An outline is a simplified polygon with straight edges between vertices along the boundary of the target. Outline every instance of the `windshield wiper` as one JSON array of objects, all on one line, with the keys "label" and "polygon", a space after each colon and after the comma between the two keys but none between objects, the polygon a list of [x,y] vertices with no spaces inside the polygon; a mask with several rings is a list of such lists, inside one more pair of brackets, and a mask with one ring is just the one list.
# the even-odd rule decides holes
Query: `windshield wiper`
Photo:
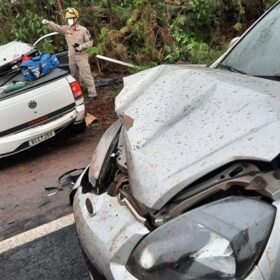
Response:
[{"label": "windshield wiper", "polygon": [[219,68],[231,71],[232,72],[241,73],[239,74],[249,75],[245,72],[235,68],[232,66],[223,64],[219,64],[218,67]]},{"label": "windshield wiper", "polygon": [[267,75],[257,75],[249,74],[233,67],[229,65],[221,64],[220,65],[219,63],[218,68],[228,70],[232,72],[234,72],[255,77],[267,79],[276,81],[280,81],[280,74],[272,75],[271,76]]}]

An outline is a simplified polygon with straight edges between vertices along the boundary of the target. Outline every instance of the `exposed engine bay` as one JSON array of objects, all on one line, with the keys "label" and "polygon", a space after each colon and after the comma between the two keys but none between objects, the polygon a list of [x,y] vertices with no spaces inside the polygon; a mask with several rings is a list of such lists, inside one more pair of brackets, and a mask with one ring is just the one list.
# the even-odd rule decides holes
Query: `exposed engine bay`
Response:
[{"label": "exposed engine bay", "polygon": [[96,194],[99,195],[105,192],[112,197],[118,197],[120,204],[128,207],[137,220],[145,224],[150,231],[162,225],[168,221],[179,216],[184,213],[199,206],[230,196],[238,196],[262,201],[272,202],[280,198],[279,183],[280,185],[280,157],[278,157],[270,163],[242,161],[234,162],[228,164],[204,176],[177,194],[159,210],[149,209],[135,199],[130,189],[130,184],[125,147],[122,136],[111,148],[111,152],[106,161],[106,166],[101,174],[100,179],[95,182],[94,187],[88,183],[83,185],[84,192],[92,191]]}]

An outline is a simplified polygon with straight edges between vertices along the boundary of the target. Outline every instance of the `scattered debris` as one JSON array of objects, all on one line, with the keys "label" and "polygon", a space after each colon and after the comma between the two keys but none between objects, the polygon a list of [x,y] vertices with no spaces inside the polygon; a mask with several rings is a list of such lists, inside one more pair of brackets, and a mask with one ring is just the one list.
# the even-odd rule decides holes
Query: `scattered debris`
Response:
[{"label": "scattered debris", "polygon": [[86,117],[85,118],[87,128],[88,127],[94,122],[99,120],[94,116],[91,114],[87,113]]},{"label": "scattered debris", "polygon": [[84,168],[78,168],[80,169],[75,169],[68,171],[60,176],[58,180],[60,186],[61,185],[63,187],[68,186],[72,188],[76,181],[84,170]]},{"label": "scattered debris", "polygon": [[40,208],[50,203],[49,199],[48,201],[46,201],[38,206],[38,208]]},{"label": "scattered debris", "polygon": [[55,195],[57,192],[53,192],[53,193],[48,194],[48,197]]},{"label": "scattered debris", "polygon": [[99,55],[96,56],[97,60],[98,68],[100,71],[100,67],[99,60],[100,59],[114,63],[118,64],[132,68],[136,68],[136,66],[132,64],[128,63],[118,60],[110,58],[105,56]]},{"label": "scattered debris", "polygon": [[45,190],[48,191],[56,190],[59,188],[57,187],[45,187]]},{"label": "scattered debris", "polygon": [[96,88],[111,86],[118,84],[123,82],[122,79],[118,78],[108,78],[104,79],[99,79],[95,81],[95,84]]}]

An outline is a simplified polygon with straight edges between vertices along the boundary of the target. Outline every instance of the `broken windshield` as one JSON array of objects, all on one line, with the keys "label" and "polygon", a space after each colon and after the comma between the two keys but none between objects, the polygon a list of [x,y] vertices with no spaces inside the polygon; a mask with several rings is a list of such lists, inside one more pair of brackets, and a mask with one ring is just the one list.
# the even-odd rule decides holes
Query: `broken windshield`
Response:
[{"label": "broken windshield", "polygon": [[236,72],[245,73],[249,75],[258,76],[266,78],[279,77],[280,75],[280,5],[278,4],[246,35],[220,64],[221,68],[234,69]]}]

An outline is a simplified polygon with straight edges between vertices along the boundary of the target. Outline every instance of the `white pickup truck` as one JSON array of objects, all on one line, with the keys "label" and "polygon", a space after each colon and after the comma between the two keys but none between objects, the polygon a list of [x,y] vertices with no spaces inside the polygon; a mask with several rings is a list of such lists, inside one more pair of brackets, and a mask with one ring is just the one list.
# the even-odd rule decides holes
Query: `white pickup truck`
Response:
[{"label": "white pickup truck", "polygon": [[69,74],[67,70],[62,69],[67,61],[67,52],[57,55],[62,67],[55,69],[50,73],[32,82],[28,83],[22,88],[8,92],[3,90],[6,86],[16,82],[24,81],[21,72],[12,68],[16,61],[19,61],[24,54],[35,54],[39,52],[34,45],[14,41],[0,47],[0,151],[0,158],[22,151],[40,143],[54,136],[66,127],[72,124],[74,129],[81,132],[85,127],[85,109],[83,95],[79,83]]}]

